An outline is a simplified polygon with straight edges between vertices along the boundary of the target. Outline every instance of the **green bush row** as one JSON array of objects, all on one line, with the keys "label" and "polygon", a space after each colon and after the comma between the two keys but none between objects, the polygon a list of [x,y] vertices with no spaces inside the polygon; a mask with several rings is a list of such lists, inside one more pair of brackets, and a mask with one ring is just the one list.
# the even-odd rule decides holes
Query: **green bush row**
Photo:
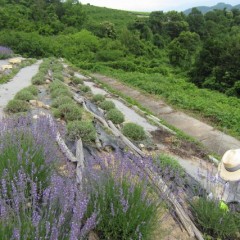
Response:
[{"label": "green bush row", "polygon": [[30,86],[26,88],[25,88],[20,91],[15,95],[14,99],[9,101],[5,109],[6,112],[13,113],[27,112],[30,108],[30,106],[28,102],[30,100],[34,100],[38,94],[38,90],[36,86]]},{"label": "green bush row", "polygon": [[63,84],[60,80],[54,80],[49,86],[49,87],[53,101],[52,104],[53,109],[52,110],[55,118],[64,118],[67,122],[67,134],[69,139],[74,141],[80,138],[85,142],[89,143],[96,139],[96,131],[92,123],[92,122],[82,120],[83,109],[78,106],[74,101],[72,97],[72,93],[69,90],[67,86]]}]

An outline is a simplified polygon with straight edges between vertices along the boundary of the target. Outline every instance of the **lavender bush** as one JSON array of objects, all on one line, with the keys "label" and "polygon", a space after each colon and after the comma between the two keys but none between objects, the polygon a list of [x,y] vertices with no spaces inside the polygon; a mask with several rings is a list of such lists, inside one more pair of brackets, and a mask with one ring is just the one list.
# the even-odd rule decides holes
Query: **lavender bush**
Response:
[{"label": "lavender bush", "polygon": [[41,183],[42,186],[48,185],[50,175],[52,171],[52,166],[57,156],[58,151],[54,143],[55,131],[50,125],[48,118],[41,118],[34,122],[31,120],[30,115],[26,117],[21,117],[3,120],[0,124],[0,177],[2,176],[7,177],[9,182],[11,181],[19,169],[22,168],[27,175],[36,181]]},{"label": "lavender bush", "polygon": [[49,239],[53,240],[64,239],[85,239],[89,231],[94,228],[97,223],[97,215],[95,210],[86,217],[86,212],[89,200],[87,196],[81,192],[75,182],[71,179],[60,177],[54,172],[52,164],[58,156],[58,151],[54,143],[55,135],[55,130],[48,118],[43,117],[34,122],[30,117],[20,117],[18,118],[5,119],[0,122],[0,200],[0,235],[2,240],[15,239]]},{"label": "lavender bush", "polygon": [[[88,205],[88,199],[84,194],[80,192],[77,186],[73,181],[54,175],[51,177],[51,185],[43,190],[42,194],[39,194],[37,190],[37,183],[30,178],[20,169],[17,174],[11,182],[11,194],[6,194],[6,181],[3,177],[1,180],[0,203],[0,233],[1,239],[6,240],[12,239],[16,240],[25,239],[49,239],[54,240],[71,239],[69,240],[83,239],[87,235],[89,231],[95,227],[97,216],[96,212],[91,213],[89,218],[85,218],[86,212]],[[31,194],[26,193],[27,186],[31,186]]]},{"label": "lavender bush", "polygon": [[99,212],[99,223],[96,227],[100,239],[151,239],[153,233],[156,226],[158,209],[159,204],[156,200],[156,196],[148,184],[146,177],[130,159],[129,155],[120,156],[122,155],[118,154],[112,157],[108,156],[93,159],[86,173],[87,184],[90,197],[90,204],[88,210],[92,212],[96,205]]},{"label": "lavender bush", "polygon": [[6,59],[12,56],[13,55],[13,51],[9,48],[2,46],[0,46],[0,59]]},{"label": "lavender bush", "polygon": [[230,211],[225,210],[220,208],[220,203],[216,200],[210,200],[204,197],[191,203],[191,210],[196,222],[205,234],[208,235],[208,239],[220,239],[224,240],[233,239],[239,239],[240,223],[240,214],[236,212]]}]

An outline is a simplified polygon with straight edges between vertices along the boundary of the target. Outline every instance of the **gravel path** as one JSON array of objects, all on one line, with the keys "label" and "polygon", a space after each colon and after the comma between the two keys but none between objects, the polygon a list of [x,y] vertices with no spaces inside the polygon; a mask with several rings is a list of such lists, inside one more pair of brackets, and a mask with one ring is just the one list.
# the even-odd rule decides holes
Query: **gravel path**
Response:
[{"label": "gravel path", "polygon": [[32,65],[21,69],[15,77],[10,81],[4,84],[1,84],[0,87],[0,118],[4,117],[4,112],[3,110],[9,101],[14,98],[15,94],[22,89],[30,85],[31,85],[31,80],[33,76],[37,74],[39,67],[42,61],[40,60],[34,64]]},{"label": "gravel path", "polygon": [[198,140],[209,150],[218,154],[223,155],[227,150],[232,149],[240,148],[240,141],[222,132],[217,130],[213,127],[182,112],[174,110],[163,101],[158,99],[152,95],[146,94],[125,85],[119,81],[99,74],[92,74],[92,76],[96,78],[128,96],[136,100],[140,103],[145,107],[151,110],[157,116],[163,119],[167,122],[172,125]]}]

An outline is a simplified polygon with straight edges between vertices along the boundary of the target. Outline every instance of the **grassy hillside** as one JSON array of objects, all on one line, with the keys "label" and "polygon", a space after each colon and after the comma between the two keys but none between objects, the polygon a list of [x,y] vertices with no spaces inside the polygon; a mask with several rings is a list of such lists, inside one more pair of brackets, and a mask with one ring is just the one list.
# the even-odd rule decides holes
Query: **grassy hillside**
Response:
[{"label": "grassy hillside", "polygon": [[94,23],[97,24],[107,21],[108,21],[114,24],[118,30],[123,28],[127,26],[128,24],[136,19],[138,14],[133,12],[120,10],[105,8],[107,7],[99,7],[91,5],[83,5],[83,9],[86,13],[87,17],[87,20],[86,25]]}]

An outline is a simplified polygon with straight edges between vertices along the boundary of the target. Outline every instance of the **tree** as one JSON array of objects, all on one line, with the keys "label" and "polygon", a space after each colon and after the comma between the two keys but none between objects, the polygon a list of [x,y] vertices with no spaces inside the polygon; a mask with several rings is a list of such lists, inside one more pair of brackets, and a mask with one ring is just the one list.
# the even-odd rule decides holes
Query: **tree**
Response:
[{"label": "tree", "polygon": [[133,22],[134,23],[129,24],[128,29],[132,31],[138,31],[140,35],[140,38],[148,41],[152,41],[153,39],[153,35],[151,30],[147,24],[147,22],[143,19],[138,19]]},{"label": "tree", "polygon": [[165,20],[165,13],[164,15],[163,11],[155,11],[150,14],[148,23],[150,28],[154,34],[162,34],[163,28],[163,24]]},{"label": "tree", "polygon": [[203,15],[201,11],[200,11],[196,8],[192,8],[192,10],[190,14],[188,15],[187,20],[189,24],[189,27],[190,31],[198,33],[201,37],[204,36],[205,32],[205,20]]},{"label": "tree", "polygon": [[62,16],[62,21],[68,26],[74,27],[78,29],[81,29],[83,24],[86,19],[86,14],[83,10],[82,5],[76,0],[67,0],[67,1],[63,3],[64,13],[63,18]]},{"label": "tree", "polygon": [[200,42],[200,38],[198,34],[187,31],[188,32],[183,32],[169,44],[169,55],[170,63],[174,65],[182,67],[187,68],[191,67]]},{"label": "tree", "polygon": [[113,39],[116,39],[116,32],[115,25],[112,23],[108,21],[106,21],[102,22],[99,26],[97,31],[97,35],[100,37],[105,37]]},{"label": "tree", "polygon": [[163,30],[166,34],[170,36],[171,39],[173,39],[179,36],[181,32],[190,30],[189,29],[189,25],[187,21],[186,23],[186,17],[182,14],[178,12],[174,11],[169,11],[171,12],[167,12],[165,16],[166,18],[166,20],[163,25]]}]

